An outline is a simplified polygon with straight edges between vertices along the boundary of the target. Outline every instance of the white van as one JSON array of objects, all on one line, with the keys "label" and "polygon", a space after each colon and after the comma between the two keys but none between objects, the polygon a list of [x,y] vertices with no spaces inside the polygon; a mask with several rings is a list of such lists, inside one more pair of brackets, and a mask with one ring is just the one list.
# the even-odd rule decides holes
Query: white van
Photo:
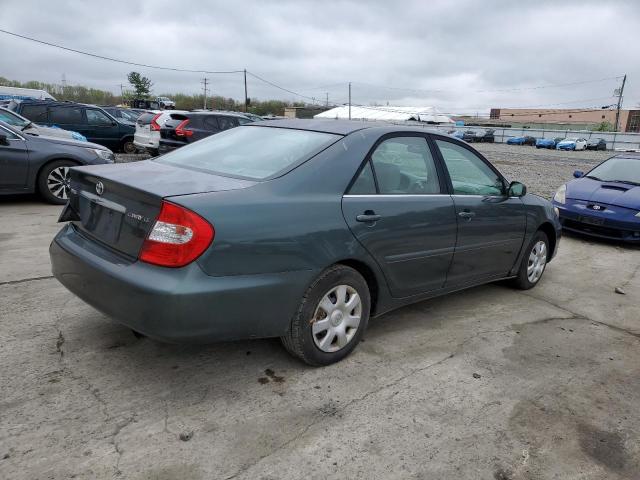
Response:
[{"label": "white van", "polygon": [[0,101],[17,100],[57,100],[47,92],[43,90],[20,88],[16,87],[0,86]]}]

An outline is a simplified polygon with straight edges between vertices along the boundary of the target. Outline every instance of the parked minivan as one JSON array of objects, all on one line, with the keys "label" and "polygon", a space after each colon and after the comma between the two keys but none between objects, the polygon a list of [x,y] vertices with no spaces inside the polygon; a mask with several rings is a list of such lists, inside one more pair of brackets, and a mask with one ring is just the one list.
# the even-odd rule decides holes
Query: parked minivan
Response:
[{"label": "parked minivan", "polygon": [[86,137],[88,141],[102,145],[114,151],[121,151],[127,153],[135,153],[136,149],[133,140],[135,128],[133,123],[123,121],[119,121],[97,106],[70,102],[44,101],[22,101],[11,106],[14,111],[38,124],[48,126],[58,126],[65,129],[78,132]]}]

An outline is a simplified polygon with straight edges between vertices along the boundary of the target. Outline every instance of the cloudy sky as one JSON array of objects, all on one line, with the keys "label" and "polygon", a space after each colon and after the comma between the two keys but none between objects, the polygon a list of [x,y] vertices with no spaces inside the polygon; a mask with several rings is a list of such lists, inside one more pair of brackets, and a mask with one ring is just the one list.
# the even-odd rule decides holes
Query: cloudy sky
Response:
[{"label": "cloudy sky", "polygon": [[[88,52],[138,63],[194,70],[246,70],[305,97],[298,97],[248,76],[250,97],[324,101],[328,92],[330,103],[346,103],[348,96],[348,82],[352,82],[354,104],[378,104],[436,106],[443,112],[486,113],[491,106],[579,108],[614,104],[613,91],[619,84],[621,74],[628,73],[624,107],[640,105],[640,67],[637,50],[637,29],[640,24],[640,1],[402,1],[216,1],[183,2],[159,0],[143,2],[111,0],[107,2],[2,0],[0,29]],[[118,92],[128,72],[134,69],[153,79],[155,93],[200,92],[202,77],[210,78],[214,93],[239,99],[243,97],[242,74],[210,74],[173,72],[105,61],[53,48],[0,33],[0,76],[20,81],[35,80],[60,83],[64,74],[69,84],[80,84]]]}]

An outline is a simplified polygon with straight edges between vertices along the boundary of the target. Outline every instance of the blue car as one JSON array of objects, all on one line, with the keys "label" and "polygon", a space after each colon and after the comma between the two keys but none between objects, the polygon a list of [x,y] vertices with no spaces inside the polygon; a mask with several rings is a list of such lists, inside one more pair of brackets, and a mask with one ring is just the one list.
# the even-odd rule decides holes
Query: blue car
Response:
[{"label": "blue car", "polygon": [[551,139],[541,138],[536,140],[536,148],[556,149],[556,139]]},{"label": "blue car", "polygon": [[587,147],[587,143],[586,139],[582,138],[567,138],[557,143],[556,149],[561,150],[585,150]]},{"label": "blue car", "polygon": [[575,179],[560,187],[553,198],[553,203],[564,230],[582,233],[596,237],[640,244],[640,154],[627,152],[615,156],[598,165],[586,174],[580,171],[573,172]]},{"label": "blue car", "polygon": [[506,143],[512,145],[535,145],[537,140],[533,137],[529,136],[521,136],[519,137],[513,137],[508,139]]}]

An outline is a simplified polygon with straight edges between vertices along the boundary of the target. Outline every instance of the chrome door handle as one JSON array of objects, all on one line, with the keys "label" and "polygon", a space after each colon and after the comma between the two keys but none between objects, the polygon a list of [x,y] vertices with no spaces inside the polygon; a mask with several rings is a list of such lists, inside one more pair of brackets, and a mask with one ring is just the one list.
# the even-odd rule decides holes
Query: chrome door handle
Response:
[{"label": "chrome door handle", "polygon": [[381,219],[381,215],[375,214],[368,214],[364,213],[366,214],[361,214],[356,216],[356,221],[361,222],[369,223],[371,222],[375,222]]},{"label": "chrome door handle", "polygon": [[462,211],[458,213],[459,216],[468,220],[471,220],[471,218],[475,217],[475,213],[474,212],[466,211]]}]

